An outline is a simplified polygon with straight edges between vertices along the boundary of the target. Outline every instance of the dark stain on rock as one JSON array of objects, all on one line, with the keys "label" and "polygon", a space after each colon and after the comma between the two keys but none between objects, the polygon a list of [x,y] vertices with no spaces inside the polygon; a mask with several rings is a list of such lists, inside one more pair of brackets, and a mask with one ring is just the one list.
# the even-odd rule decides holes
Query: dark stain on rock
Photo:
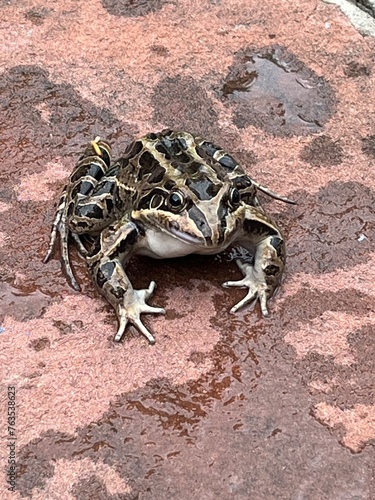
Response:
[{"label": "dark stain on rock", "polygon": [[206,354],[198,351],[193,351],[190,356],[189,360],[192,361],[195,365],[199,365],[203,363],[206,360],[207,356]]},{"label": "dark stain on rock", "polygon": [[108,491],[107,487],[99,477],[93,474],[94,475],[87,476],[87,475],[72,485],[71,493],[75,499],[80,500],[91,500],[95,499],[100,500],[137,500],[137,496],[130,494],[123,493],[117,494],[112,494]]},{"label": "dark stain on rock", "polygon": [[38,26],[42,25],[47,17],[48,17],[51,11],[51,10],[45,7],[33,7],[24,14],[26,19],[30,21],[34,24]]},{"label": "dark stain on rock", "polygon": [[216,140],[218,136],[217,121],[218,123],[218,116],[214,108],[214,104],[203,87],[198,84],[193,78],[184,76],[178,76],[176,77],[167,77],[160,82],[155,88],[153,97],[154,115],[154,121],[160,124],[168,125],[169,128],[180,130],[185,130],[202,135],[203,137]]},{"label": "dark stain on rock", "polygon": [[315,167],[324,166],[331,166],[338,165],[343,161],[344,153],[339,141],[333,141],[332,138],[326,135],[323,135],[318,137],[313,138],[309,144],[304,147],[300,154],[300,158],[304,161]]},{"label": "dark stain on rock", "polygon": [[302,191],[290,195],[299,203],[292,207],[286,207],[278,219],[282,226],[287,225],[287,244],[288,266],[289,272],[326,273],[339,269],[345,269],[367,261],[368,255],[373,249],[373,242],[375,238],[375,224],[373,214],[373,208],[375,204],[375,193],[368,186],[355,182],[329,182],[326,186],[322,187],[315,196]]},{"label": "dark stain on rock", "polygon": [[42,338],[35,339],[30,342],[30,347],[36,351],[38,352],[50,347],[50,342],[49,338],[45,337],[40,337]]},{"label": "dark stain on rock", "polygon": [[160,10],[165,4],[170,3],[170,0],[101,0],[102,5],[110,14],[115,16],[132,17],[137,17],[144,16],[153,12]]},{"label": "dark stain on rock", "polygon": [[[2,283],[0,283],[0,304],[1,306],[0,319],[2,319],[6,316],[10,316],[19,321],[27,321],[31,319],[40,317],[48,306],[53,302],[50,297],[40,292],[35,285],[27,286],[24,282],[22,288],[17,288],[5,282]],[[13,269],[13,275],[9,275],[9,281],[14,277],[14,267]],[[2,270],[2,278],[4,278],[5,271]],[[5,268],[5,262],[3,264]]]},{"label": "dark stain on rock", "polygon": [[336,106],[336,99],[333,90],[324,78],[319,76],[305,65],[284,47],[275,45],[260,49],[246,48],[239,53],[225,80],[221,90],[224,103],[233,110],[234,122],[240,129],[250,125],[260,128],[276,136],[305,135],[321,131],[325,123],[334,113]]},{"label": "dark stain on rock", "polygon": [[[310,353],[302,360],[296,361],[296,368],[305,384],[311,388],[310,390],[314,396],[314,390],[310,385],[314,382],[321,384],[327,385],[329,389],[324,396],[324,401],[331,405],[334,405],[343,410],[350,408],[357,404],[368,405],[372,403],[370,394],[373,392],[374,376],[373,368],[375,352],[374,335],[373,327],[369,325],[357,330],[348,336],[348,341],[352,349],[355,361],[348,366],[335,363],[333,356],[327,356],[317,353]],[[322,398],[321,391],[316,396],[316,403],[320,402]]]},{"label": "dark stain on rock", "polygon": [[303,323],[309,324],[322,314],[327,311],[341,312],[360,316],[365,315],[374,309],[374,305],[373,298],[355,289],[336,290],[331,292],[322,292],[314,289],[306,282],[301,288],[296,295],[289,297],[287,306],[284,312],[284,317],[285,321],[288,325],[288,330],[299,330],[302,316],[303,316]]},{"label": "dark stain on rock", "polygon": [[104,108],[99,108],[81,97],[70,84],[56,84],[49,79],[48,71],[37,66],[29,66],[17,66],[0,75],[0,115],[1,123],[6,124],[1,136],[0,143],[10,153],[7,159],[7,169],[0,170],[0,178],[3,186],[13,181],[13,185],[23,176],[28,173],[44,172],[46,163],[60,157],[71,157],[73,162],[78,158],[88,141],[97,135],[104,137],[110,141],[120,136],[122,140],[129,142],[132,134],[137,132],[134,126],[119,121],[111,112]]},{"label": "dark stain on rock", "polygon": [[241,150],[239,150],[235,152],[235,157],[238,162],[245,170],[249,166],[254,165],[258,162],[258,158],[255,152],[251,150],[247,151]]},{"label": "dark stain on rock", "polygon": [[350,78],[355,78],[363,76],[370,76],[371,74],[371,70],[369,66],[360,63],[356,61],[350,61],[344,68],[343,70],[345,75]]},{"label": "dark stain on rock", "polygon": [[165,57],[169,55],[169,49],[166,47],[162,45],[158,44],[154,44],[150,46],[150,50],[157,55]]},{"label": "dark stain on rock", "polygon": [[375,158],[375,135],[370,135],[362,139],[362,151],[367,155],[372,158]]}]

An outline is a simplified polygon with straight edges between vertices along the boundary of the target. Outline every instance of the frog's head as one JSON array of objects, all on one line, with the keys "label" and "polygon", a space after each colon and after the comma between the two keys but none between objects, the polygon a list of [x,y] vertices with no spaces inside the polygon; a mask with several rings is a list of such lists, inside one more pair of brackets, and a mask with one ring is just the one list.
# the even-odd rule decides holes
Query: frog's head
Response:
[{"label": "frog's head", "polygon": [[225,248],[231,243],[242,225],[245,214],[245,208],[241,200],[240,191],[230,182],[218,183],[214,184],[209,182],[193,182],[191,178],[182,183],[178,183],[170,190],[160,187],[156,188],[142,198],[139,208],[132,213],[133,220],[138,221],[147,228],[161,231],[189,245],[199,248],[205,247],[210,248]]}]

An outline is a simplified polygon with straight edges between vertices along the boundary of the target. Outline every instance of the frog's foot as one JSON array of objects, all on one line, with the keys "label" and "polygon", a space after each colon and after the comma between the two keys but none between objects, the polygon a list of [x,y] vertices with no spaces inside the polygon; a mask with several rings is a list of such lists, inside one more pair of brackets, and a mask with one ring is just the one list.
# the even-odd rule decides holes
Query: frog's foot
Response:
[{"label": "frog's foot", "polygon": [[147,304],[146,302],[152,295],[156,286],[155,282],[152,281],[147,289],[137,290],[130,288],[126,291],[123,304],[118,304],[116,310],[119,322],[119,328],[114,340],[118,342],[120,341],[124,333],[128,323],[132,324],[148,339],[150,344],[154,344],[155,340],[153,336],[141,321],[140,314],[142,313],[165,314],[165,310],[163,308],[153,307]]},{"label": "frog's foot", "polygon": [[87,252],[78,236],[70,232],[66,224],[65,205],[65,193],[61,199],[57,213],[53,223],[48,250],[43,260],[43,263],[47,263],[51,257],[57,240],[57,235],[59,235],[63,268],[68,278],[70,285],[77,291],[81,290],[80,286],[74,276],[70,262],[68,244],[69,234],[71,234],[78,245],[80,253],[84,256],[83,251],[87,253]]},{"label": "frog's foot", "polygon": [[258,278],[255,274],[254,268],[251,264],[242,263],[239,259],[236,262],[238,266],[245,275],[243,279],[236,281],[227,281],[221,286],[228,287],[248,288],[248,293],[243,299],[231,308],[230,312],[234,313],[244,306],[251,303],[254,308],[255,304],[259,300],[262,313],[263,316],[268,316],[267,301],[270,296],[270,292],[269,287],[265,281]]}]

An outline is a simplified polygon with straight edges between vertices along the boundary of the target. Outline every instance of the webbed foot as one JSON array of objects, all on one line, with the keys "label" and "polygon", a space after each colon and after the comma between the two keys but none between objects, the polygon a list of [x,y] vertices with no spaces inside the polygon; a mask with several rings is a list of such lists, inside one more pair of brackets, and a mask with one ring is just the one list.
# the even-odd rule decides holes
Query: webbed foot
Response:
[{"label": "webbed foot", "polygon": [[238,266],[245,275],[243,279],[236,281],[228,281],[222,284],[223,287],[231,287],[248,288],[248,293],[244,298],[231,308],[230,312],[234,313],[247,304],[252,304],[254,307],[259,299],[262,314],[264,316],[268,316],[267,301],[271,294],[269,287],[266,282],[262,279],[257,278],[254,268],[252,265],[244,263],[238,260],[236,262]]},{"label": "webbed foot", "polygon": [[128,288],[125,295],[123,304],[117,304],[116,311],[119,322],[119,328],[114,340],[118,342],[120,341],[125,331],[127,324],[130,323],[134,325],[148,340],[150,344],[154,344],[155,340],[153,336],[141,321],[140,314],[142,313],[165,314],[165,309],[151,306],[146,303],[146,302],[153,294],[156,284],[152,281],[147,289],[135,290],[131,288]]}]

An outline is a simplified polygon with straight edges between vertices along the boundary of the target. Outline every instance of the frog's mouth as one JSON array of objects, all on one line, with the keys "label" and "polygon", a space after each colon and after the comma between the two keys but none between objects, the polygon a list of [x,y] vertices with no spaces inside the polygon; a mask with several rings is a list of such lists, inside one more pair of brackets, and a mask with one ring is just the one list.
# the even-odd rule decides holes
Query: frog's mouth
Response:
[{"label": "frog's mouth", "polygon": [[170,212],[158,210],[159,211],[144,210],[137,212],[133,212],[133,220],[138,220],[141,224],[146,226],[148,231],[157,230],[188,245],[193,246],[198,249],[213,247],[213,248],[222,247],[228,238],[227,227],[216,221],[209,221],[205,216],[198,208],[194,206],[180,214],[174,214]]},{"label": "frog's mouth", "polygon": [[206,238],[201,234],[200,235],[192,234],[188,232],[177,227],[170,226],[167,230],[167,232],[182,241],[182,242],[190,244],[196,246],[207,246],[208,242]]}]

